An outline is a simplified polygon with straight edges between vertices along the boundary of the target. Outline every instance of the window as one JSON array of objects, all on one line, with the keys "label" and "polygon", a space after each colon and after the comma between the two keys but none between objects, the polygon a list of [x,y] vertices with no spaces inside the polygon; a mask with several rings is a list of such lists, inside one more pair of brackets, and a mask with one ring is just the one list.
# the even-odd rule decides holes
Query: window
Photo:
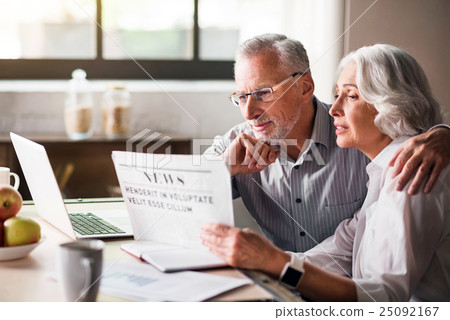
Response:
[{"label": "window", "polygon": [[193,45],[194,37],[193,33],[194,29],[193,20],[195,8],[194,1],[164,0],[111,1],[106,0],[102,9],[103,41],[103,58],[112,60],[116,59],[125,60],[130,59],[130,55],[137,60],[194,60]]},{"label": "window", "polygon": [[[257,34],[268,32],[276,32],[300,39],[306,44],[313,30],[315,14],[322,14],[331,6],[325,4],[325,0],[118,0],[0,0],[0,79],[67,79],[75,68],[85,68],[90,79],[122,78],[127,79],[148,79],[147,72],[157,79],[232,79],[234,53],[239,43]],[[318,45],[314,40],[312,49],[317,49]],[[326,20],[319,17],[321,25]],[[326,27],[320,26],[320,33]]]}]

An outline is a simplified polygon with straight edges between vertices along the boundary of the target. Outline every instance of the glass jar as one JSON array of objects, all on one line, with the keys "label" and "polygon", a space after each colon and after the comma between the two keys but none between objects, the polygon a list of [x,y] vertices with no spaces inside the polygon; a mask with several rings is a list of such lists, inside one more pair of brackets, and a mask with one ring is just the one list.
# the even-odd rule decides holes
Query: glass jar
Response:
[{"label": "glass jar", "polygon": [[69,88],[66,96],[64,118],[66,132],[69,137],[74,140],[81,140],[91,138],[93,131],[93,101],[92,94],[88,80],[86,80],[86,72],[81,69],[77,69],[72,72],[72,78],[69,82]]},{"label": "glass jar", "polygon": [[107,138],[115,139],[116,138],[124,137],[129,133],[131,116],[131,100],[130,93],[123,84],[116,84],[111,86],[110,86],[103,96],[102,107],[102,123],[103,131]]}]

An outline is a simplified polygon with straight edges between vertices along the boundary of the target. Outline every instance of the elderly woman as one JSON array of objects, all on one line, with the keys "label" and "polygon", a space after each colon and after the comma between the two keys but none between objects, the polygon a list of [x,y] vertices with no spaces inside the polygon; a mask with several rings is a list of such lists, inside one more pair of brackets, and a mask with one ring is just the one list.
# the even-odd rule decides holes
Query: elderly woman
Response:
[{"label": "elderly woman", "polygon": [[291,253],[280,250],[256,232],[214,224],[204,225],[201,240],[210,250],[233,266],[261,270],[279,279],[285,285],[316,301],[404,301],[411,300],[434,301],[450,301],[450,176],[448,167],[442,172],[435,186],[429,194],[408,195],[406,191],[395,191],[397,177],[392,177],[392,169],[388,164],[395,152],[408,137],[427,130],[432,125],[441,121],[440,107],[433,97],[426,77],[420,65],[405,51],[389,45],[375,45],[362,48],[344,57],[339,66],[340,75],[336,85],[336,99],[329,112],[334,117],[338,146],[345,148],[357,148],[372,159],[366,170],[370,178],[367,197],[361,209],[350,219],[343,221],[332,236],[305,253]]}]

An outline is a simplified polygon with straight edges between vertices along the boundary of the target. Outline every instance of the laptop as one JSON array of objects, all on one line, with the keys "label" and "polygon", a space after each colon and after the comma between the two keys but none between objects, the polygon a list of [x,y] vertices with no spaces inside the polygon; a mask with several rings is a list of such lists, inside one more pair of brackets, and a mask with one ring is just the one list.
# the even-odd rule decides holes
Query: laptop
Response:
[{"label": "laptop", "polygon": [[36,208],[39,215],[55,227],[73,239],[98,238],[113,238],[130,237],[133,235],[131,225],[128,214],[126,210],[104,210],[68,212],[63,199],[47,154],[45,148],[41,145],[11,132],[10,136]]}]

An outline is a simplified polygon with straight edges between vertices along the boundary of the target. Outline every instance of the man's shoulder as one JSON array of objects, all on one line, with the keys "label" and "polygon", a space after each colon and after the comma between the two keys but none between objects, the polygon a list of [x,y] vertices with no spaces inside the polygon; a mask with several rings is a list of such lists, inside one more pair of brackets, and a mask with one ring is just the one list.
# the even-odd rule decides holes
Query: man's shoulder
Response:
[{"label": "man's shoulder", "polygon": [[326,111],[327,109],[327,113],[329,111],[332,105],[333,104],[330,104],[320,101],[318,98],[314,97],[316,102],[318,106],[322,106]]}]

